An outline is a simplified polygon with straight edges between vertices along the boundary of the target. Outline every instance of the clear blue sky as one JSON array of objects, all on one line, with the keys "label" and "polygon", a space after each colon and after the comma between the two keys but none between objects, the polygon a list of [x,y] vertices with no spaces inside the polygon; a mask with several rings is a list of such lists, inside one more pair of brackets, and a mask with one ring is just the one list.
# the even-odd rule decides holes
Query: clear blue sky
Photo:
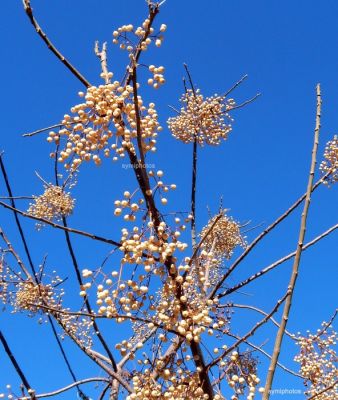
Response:
[{"label": "clear blue sky", "polygon": [[[312,0],[286,1],[167,0],[158,18],[158,23],[166,23],[168,27],[163,46],[146,54],[145,62],[166,66],[167,84],[158,92],[146,90],[145,97],[156,102],[164,128],[171,111],[166,105],[177,105],[182,91],[183,61],[189,64],[195,82],[206,95],[223,92],[247,72],[249,78],[233,95],[240,102],[260,92],[262,96],[253,104],[236,112],[234,127],[228,141],[217,148],[205,148],[200,153],[198,172],[198,228],[202,227],[207,219],[207,205],[216,213],[220,197],[235,219],[244,222],[250,220],[252,226],[271,222],[305,191],[312,147],[315,110],[315,84],[321,82],[323,97],[323,115],[319,155],[323,153],[325,143],[338,131],[338,3],[334,0],[319,2]],[[52,164],[47,157],[52,148],[45,142],[43,134],[30,139],[21,138],[23,133],[57,123],[77,100],[77,93],[83,87],[48,50],[35,33],[23,11],[21,1],[2,0],[2,22],[0,28],[2,59],[0,66],[2,112],[0,149],[5,150],[5,160],[16,196],[41,193],[41,185],[33,173],[38,170],[48,181],[52,176]],[[109,67],[117,76],[122,73],[126,58],[111,43],[113,29],[127,23],[139,24],[147,13],[144,0],[117,1],[61,0],[56,2],[32,0],[37,19],[55,44],[93,84],[99,83],[99,63],[93,52],[94,40],[109,41]],[[304,254],[289,330],[300,331],[318,328],[322,320],[328,319],[336,306],[337,256],[338,234],[334,235]],[[113,200],[120,197],[123,190],[136,188],[132,173],[107,160],[100,169],[91,165],[81,171],[75,193],[78,199],[76,212],[69,222],[72,226],[119,239],[119,225],[113,214]],[[29,320],[21,315],[8,315],[1,313],[0,325],[33,385],[40,391],[52,390],[71,381],[47,326],[38,327],[36,320]],[[169,197],[168,210],[187,210],[189,202],[191,147],[176,142],[165,128],[159,140],[158,153],[150,161],[164,171],[169,181],[178,184],[177,192]],[[232,277],[233,283],[295,249],[300,212],[293,217],[280,227],[270,239],[266,240]],[[48,228],[37,234],[31,221],[23,221],[37,265],[48,252],[50,270],[57,269],[62,276],[69,276],[69,290],[73,277],[62,235]],[[246,287],[245,294],[234,296],[237,302],[249,302],[269,309],[275,300],[283,295],[289,278],[290,264],[285,264],[258,284]],[[308,240],[337,222],[338,187],[318,189],[313,198],[307,234]],[[110,248],[82,239],[74,239],[82,268],[92,267],[99,264]],[[17,383],[17,376],[0,348],[0,393],[7,383]],[[96,374],[95,366],[84,361],[77,351],[70,350],[75,368],[80,378]],[[12,216],[0,209],[1,224],[20,250]],[[301,388],[300,381],[283,373],[277,376],[275,388]],[[296,348],[286,341],[282,362],[292,361]],[[266,335],[276,331],[270,329],[252,340],[257,344],[262,343]],[[240,317],[235,326],[238,332],[246,332]],[[259,233],[261,227],[247,234],[249,241]],[[75,399],[75,392],[70,392],[61,399]],[[273,335],[266,348],[271,350]],[[96,392],[87,390],[95,398]],[[2,182],[1,196],[5,194]]]}]

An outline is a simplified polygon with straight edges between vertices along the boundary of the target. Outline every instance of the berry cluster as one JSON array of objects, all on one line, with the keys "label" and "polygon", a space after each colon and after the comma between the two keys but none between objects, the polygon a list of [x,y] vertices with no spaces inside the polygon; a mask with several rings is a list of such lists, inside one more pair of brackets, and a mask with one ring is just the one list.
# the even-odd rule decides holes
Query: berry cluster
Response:
[{"label": "berry cluster", "polygon": [[330,176],[328,178],[328,182],[334,183],[338,181],[338,137],[336,134],[333,139],[327,143],[325,150],[324,155],[325,160],[321,163],[320,167],[321,171],[325,174],[330,172]]},{"label": "berry cluster", "polygon": [[[76,170],[83,161],[93,160],[96,165],[100,165],[102,161],[101,156],[109,157],[113,149],[114,153],[113,161],[117,161],[119,156],[124,158],[126,151],[135,153],[134,145],[132,140],[137,137],[137,119],[134,101],[133,86],[122,86],[116,81],[110,84],[89,87],[86,93],[80,92],[79,94],[85,101],[73,107],[70,111],[76,116],[64,115],[63,126],[58,132],[50,132],[48,141],[58,143],[62,137],[66,137],[66,145],[59,155],[58,161],[64,163],[66,168]],[[151,103],[146,107],[143,103],[142,98],[138,95],[138,105],[140,113],[140,128],[142,132],[142,144],[144,152],[156,151],[156,139],[158,134],[162,129],[159,124],[155,104]]]},{"label": "berry cluster", "polygon": [[60,220],[64,217],[69,216],[73,212],[74,206],[74,200],[69,193],[66,193],[62,187],[57,186],[49,184],[51,185],[45,185],[45,190],[43,194],[39,196],[34,196],[34,203],[30,204],[28,211],[28,213],[35,217],[50,220]]},{"label": "berry cluster", "polygon": [[[222,139],[227,139],[229,133],[232,129],[231,123],[232,119],[228,113],[234,106],[234,100],[230,99],[226,100],[224,96],[215,95],[211,97],[204,98],[198,89],[195,92],[189,88],[181,98],[181,102],[184,104],[177,116],[169,118],[167,122],[170,130],[175,138],[185,143],[197,141],[200,145],[208,144],[209,145],[219,145]],[[230,122],[225,122],[227,120]]]}]

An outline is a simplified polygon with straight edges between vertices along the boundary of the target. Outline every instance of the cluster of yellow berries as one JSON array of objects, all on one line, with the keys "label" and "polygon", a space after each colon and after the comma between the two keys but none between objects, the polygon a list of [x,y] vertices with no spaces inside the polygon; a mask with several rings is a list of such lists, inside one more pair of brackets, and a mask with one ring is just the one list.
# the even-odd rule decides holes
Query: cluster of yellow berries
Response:
[{"label": "cluster of yellow berries", "polygon": [[[295,361],[300,364],[300,371],[305,380],[307,388],[306,394],[309,396],[315,396],[319,400],[336,400],[338,397],[338,388],[337,384],[338,378],[338,368],[337,364],[338,356],[336,350],[337,346],[338,334],[332,328],[328,328],[326,323],[323,323],[323,328],[318,330],[316,334],[310,334],[306,337],[298,337],[298,344],[300,347],[300,353],[295,357]],[[317,394],[326,388],[331,388],[321,394]]]},{"label": "cluster of yellow berries", "polygon": [[[143,25],[136,28],[131,24],[123,25],[113,32],[113,44],[119,44],[120,48],[129,52],[131,58],[134,57],[134,53],[139,50],[146,51],[151,43],[154,42],[157,47],[160,47],[164,39],[162,33],[166,31],[167,27],[165,24],[160,25],[159,34],[155,34],[155,29],[152,27],[150,27],[150,21],[148,18],[141,24]],[[137,44],[127,35],[133,34],[139,40]]]},{"label": "cluster of yellow berries", "polygon": [[338,181],[338,137],[336,134],[333,139],[327,143],[324,153],[324,156],[325,160],[321,163],[320,168],[321,170],[324,174],[329,172],[330,174],[329,178],[328,179],[329,182],[334,183]]},{"label": "cluster of yellow berries", "polygon": [[[30,281],[23,281],[18,284],[17,289],[16,296],[14,304],[14,309],[17,311],[28,311],[33,314],[34,314],[41,310],[41,305],[46,305],[52,303],[53,295],[53,287],[50,285],[35,284],[34,282]],[[42,313],[46,310],[42,309]]]},{"label": "cluster of yellow berries", "polygon": [[[146,284],[142,284],[146,277],[146,275],[141,275],[137,278],[125,280],[122,279],[118,271],[111,271],[111,277],[105,276],[105,280],[100,284],[96,285],[96,303],[99,308],[97,314],[104,315],[108,318],[115,318],[118,313],[120,316],[115,320],[119,323],[123,322],[127,317],[131,317],[133,313],[137,313],[144,304],[145,300],[147,299],[148,287]],[[92,286],[92,282],[87,282],[81,287],[80,296],[85,297],[88,291]],[[86,269],[82,271],[83,278],[91,278],[93,275],[93,271]],[[125,313],[121,315],[120,311]]]},{"label": "cluster of yellow berries", "polygon": [[13,307],[15,312],[20,312],[27,311],[30,315],[34,315],[38,313],[45,315],[51,312],[63,327],[63,337],[67,336],[71,336],[77,340],[83,345],[89,347],[92,345],[92,337],[91,333],[92,323],[91,319],[87,318],[80,318],[74,315],[68,314],[68,309],[63,308],[62,303],[64,292],[62,289],[57,293],[54,287],[62,281],[61,277],[55,276],[49,284],[38,284],[30,280],[24,280],[15,285],[17,289],[12,291],[12,298],[10,302]]},{"label": "cluster of yellow berries", "polygon": [[[234,390],[235,394],[231,396],[231,400],[240,400],[244,394],[247,400],[253,400],[256,394],[265,392],[263,387],[256,388],[260,382],[260,380],[257,375],[257,360],[253,357],[251,352],[245,352],[240,354],[238,351],[233,351],[230,356],[220,362],[220,366],[225,372],[228,385]],[[228,347],[223,346],[223,350]]]},{"label": "cluster of yellow berries", "polygon": [[229,259],[233,253],[234,249],[238,246],[246,247],[245,239],[242,237],[239,224],[229,217],[225,215],[216,221],[217,216],[211,218],[206,226],[202,230],[200,234],[201,239],[205,237],[205,239],[201,247],[205,251],[207,256],[210,252],[212,257],[221,258],[225,257],[225,258]]},{"label": "cluster of yellow berries", "polygon": [[136,219],[136,214],[139,210],[140,212],[140,207],[144,203],[144,199],[140,198],[137,202],[132,200],[133,196],[129,191],[125,191],[123,195],[124,199],[120,200],[116,200],[114,203],[115,207],[114,214],[116,216],[120,216],[123,212],[123,210],[129,210],[127,214],[124,215],[124,220],[129,221],[135,221]]},{"label": "cluster of yellow berries", "polygon": [[10,297],[11,293],[9,289],[10,283],[13,280],[17,278],[12,272],[8,265],[5,262],[4,258],[0,259],[0,301],[4,304],[6,304],[10,299]]},{"label": "cluster of yellow berries", "polygon": [[[123,229],[122,234],[120,250],[124,252],[124,256],[121,263],[135,264],[143,264],[146,272],[150,272],[155,260],[163,263],[178,250],[183,251],[187,248],[187,244],[178,240],[174,237],[172,241],[168,242],[169,235],[166,231],[166,226],[165,222],[161,222],[159,227],[157,229],[158,235],[151,234],[146,238],[139,233],[137,227],[133,228],[131,235],[127,229]],[[151,230],[153,226],[152,221],[148,222],[148,226]]]},{"label": "cluster of yellow berries", "polygon": [[148,84],[154,88],[157,89],[162,85],[165,83],[165,79],[163,75],[164,69],[164,67],[163,66],[155,67],[154,65],[150,65],[149,67],[149,71],[153,74],[153,77],[148,79]]},{"label": "cluster of yellow berries", "polygon": [[[170,369],[164,369],[161,375],[165,382],[164,384],[160,384],[153,379],[152,372],[147,368],[143,374],[134,375],[133,380],[133,386],[134,392],[127,396],[126,400],[150,400],[154,399],[163,400],[184,400],[188,399],[201,400],[206,400],[210,397],[203,392],[198,375],[197,373],[192,373],[181,368],[180,368],[175,371],[171,371]],[[215,399],[220,400],[222,397],[215,397]]]},{"label": "cluster of yellow berries", "polygon": [[199,89],[194,92],[189,88],[186,93],[182,95],[181,100],[184,104],[177,116],[169,118],[167,122],[170,130],[175,138],[185,143],[190,143],[196,141],[201,145],[207,144],[210,145],[219,145],[222,139],[227,139],[229,133],[232,129],[231,123],[232,119],[228,112],[234,107],[235,103],[233,99],[225,99],[225,96],[215,95],[211,97],[204,98]]},{"label": "cluster of yellow berries", "polygon": [[64,217],[68,216],[73,213],[74,205],[74,200],[69,193],[66,193],[62,187],[51,185],[45,186],[45,190],[43,194],[39,196],[34,196],[34,203],[30,204],[28,211],[28,213],[35,217],[50,220],[60,220]]},{"label": "cluster of yellow berries", "polygon": [[[213,333],[212,328],[218,328],[225,323],[221,320],[214,324],[210,315],[212,307],[218,300],[206,300],[200,297],[195,291],[196,287],[193,277],[189,274],[184,279],[183,276],[178,274],[175,280],[171,279],[167,279],[162,288],[160,294],[156,307],[155,319],[157,323],[161,323],[165,330],[175,330],[180,336],[185,338],[187,342],[200,342],[201,336],[206,330],[210,335]],[[177,284],[181,284],[184,290],[178,298],[176,291],[177,289]],[[190,267],[187,265],[180,265],[178,271],[189,271]],[[176,267],[172,267],[172,273]]]},{"label": "cluster of yellow berries", "polygon": [[[112,150],[114,152],[113,161],[117,161],[119,156],[124,158],[126,151],[135,153],[134,145],[132,140],[137,137],[137,120],[133,94],[133,86],[122,86],[116,81],[109,84],[89,87],[86,93],[80,92],[79,96],[84,98],[84,102],[72,107],[71,112],[76,116],[65,115],[62,121],[63,127],[58,132],[50,131],[47,141],[58,143],[62,137],[66,137],[66,147],[60,151],[58,161],[64,163],[66,168],[76,170],[83,161],[94,161],[95,165],[100,165],[102,161],[102,155],[109,158]],[[156,151],[156,139],[158,134],[162,129],[158,121],[158,117],[154,103],[150,103],[147,108],[143,103],[142,97],[138,96],[138,103],[140,114],[140,126],[142,133],[143,152]]]}]

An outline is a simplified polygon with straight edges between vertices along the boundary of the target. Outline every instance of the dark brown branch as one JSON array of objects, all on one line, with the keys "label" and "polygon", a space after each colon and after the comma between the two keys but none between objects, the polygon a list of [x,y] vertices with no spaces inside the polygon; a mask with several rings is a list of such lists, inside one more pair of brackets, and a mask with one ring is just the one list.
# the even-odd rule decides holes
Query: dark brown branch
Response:
[{"label": "dark brown branch", "polygon": [[0,206],[5,207],[3,208],[9,209],[25,217],[41,222],[54,228],[58,229],[83,236],[88,238],[106,243],[115,246],[120,247],[120,243],[113,240],[109,239],[93,234],[87,232],[72,228],[61,225],[49,220],[42,218],[36,217],[26,212],[20,210],[1,201],[0,202]]},{"label": "dark brown branch", "polygon": [[[80,287],[83,287],[83,283],[81,274],[80,270],[75,254],[70,238],[69,232],[65,231],[66,242],[72,261],[78,282]],[[100,331],[95,319],[93,319],[93,327],[98,338],[106,352],[110,360],[112,365],[115,372],[117,371],[117,366],[114,358],[109,348]],[[85,300],[85,304],[89,313],[91,314],[92,310],[88,299],[86,296]],[[64,216],[62,220],[65,228],[67,228],[67,221]]]},{"label": "dark brown branch", "polygon": [[29,397],[26,399],[34,399],[36,398],[35,393],[28,381],[20,366],[12,352],[1,330],[0,331],[0,340],[3,346],[5,351],[9,358],[12,364],[20,378],[28,393],[29,393]]},{"label": "dark brown branch", "polygon": [[[191,228],[192,244],[193,250],[196,246],[196,192],[197,170],[197,150],[198,146],[197,139],[197,135],[195,131],[194,142],[193,141],[192,163],[192,174],[191,197]],[[184,67],[187,74],[191,89],[195,98],[196,98],[196,93],[190,72],[188,66],[184,63]]]},{"label": "dark brown branch", "polygon": [[30,0],[23,0],[23,3],[26,14],[37,33],[47,46],[50,51],[66,66],[77,79],[81,81],[81,83],[87,87],[88,89],[91,85],[84,77],[65,57],[52,43],[49,39],[46,34],[41,28],[38,23],[33,14],[33,11],[31,7]]},{"label": "dark brown branch", "polygon": [[21,224],[18,215],[13,197],[14,197],[12,191],[6,169],[3,160],[2,155],[0,155],[0,166],[1,170],[5,183],[8,194],[10,198],[10,200],[11,206],[8,206],[13,212],[14,217],[19,233],[21,240],[23,244],[24,248],[26,254],[33,274],[33,277],[36,281],[36,270],[33,263],[32,259],[27,243]]}]

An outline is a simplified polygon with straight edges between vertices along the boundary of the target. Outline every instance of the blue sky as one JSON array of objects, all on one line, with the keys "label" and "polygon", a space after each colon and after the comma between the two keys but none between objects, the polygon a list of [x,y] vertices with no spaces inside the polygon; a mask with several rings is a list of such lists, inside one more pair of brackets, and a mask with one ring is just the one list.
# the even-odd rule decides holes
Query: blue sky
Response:
[{"label": "blue sky", "polygon": [[[205,95],[223,92],[246,73],[250,76],[232,96],[240,102],[260,92],[260,98],[249,106],[234,113],[234,128],[227,141],[217,148],[203,148],[199,153],[197,200],[197,225],[202,228],[208,217],[207,206],[216,213],[221,195],[224,205],[234,218],[242,222],[251,221],[251,226],[263,225],[247,234],[249,241],[286,209],[305,191],[312,147],[315,112],[315,87],[318,81],[322,85],[323,111],[319,156],[338,128],[338,27],[337,22],[338,2],[330,0],[320,3],[313,0],[257,1],[241,0],[233,2],[223,0],[191,1],[167,0],[158,18],[158,23],[167,23],[168,29],[161,49],[152,48],[144,57],[144,62],[165,66],[167,83],[158,92],[145,88],[144,97],[156,103],[164,130],[159,140],[158,153],[148,160],[164,171],[168,181],[176,183],[179,189],[169,197],[168,210],[188,210],[192,149],[172,139],[166,127],[166,120],[172,113],[167,104],[177,105],[182,89],[183,62],[188,63],[195,82]],[[51,149],[43,134],[30,139],[23,138],[21,134],[56,123],[78,101],[77,93],[83,87],[48,50],[34,32],[22,9],[21,1],[3,0],[1,32],[2,61],[0,65],[2,94],[2,116],[0,149],[5,150],[5,160],[16,195],[41,194],[41,185],[33,171],[39,171],[47,181],[52,177],[52,165],[48,156]],[[128,23],[139,24],[147,13],[144,0],[115,1],[61,0],[54,2],[32,0],[37,19],[55,44],[93,84],[99,83],[100,66],[93,52],[94,40],[109,41],[109,66],[117,78],[123,73],[126,57],[111,42],[113,28]],[[289,329],[295,331],[316,330],[324,319],[328,319],[336,306],[337,253],[338,235],[334,234],[304,254]],[[113,216],[113,203],[125,189],[132,190],[136,186],[131,171],[106,161],[102,167],[86,166],[81,172],[74,193],[77,200],[76,212],[69,222],[71,226],[119,239],[120,223]],[[48,327],[38,327],[35,320],[28,321],[23,315],[8,315],[1,313],[0,324],[30,380],[41,390],[49,390],[71,381],[63,366]],[[234,283],[296,248],[300,209],[256,250],[232,277]],[[50,270],[57,269],[61,275],[70,277],[68,285],[72,288],[71,266],[62,235],[47,228],[37,234],[31,221],[23,221],[37,265],[48,252]],[[249,302],[269,309],[275,300],[282,296],[287,285],[291,264],[287,263],[257,284],[247,287],[244,293],[232,297],[239,302]],[[337,223],[337,187],[319,189],[313,196],[307,233],[308,240]],[[81,265],[85,268],[99,264],[110,248],[82,239],[74,239]],[[14,372],[0,349],[0,393],[6,384],[18,382]],[[1,224],[17,247],[21,249],[11,215],[0,209]],[[93,366],[85,361],[76,351],[69,349],[79,376],[86,377],[93,373]],[[283,373],[277,376],[275,388],[301,388],[300,381]],[[293,359],[295,348],[291,343],[285,341],[284,363]],[[271,328],[253,339],[258,345],[267,334],[271,337],[266,350],[271,349],[274,332]],[[247,330],[240,319],[235,325],[239,332]],[[75,393],[59,397],[67,400]]]}]

